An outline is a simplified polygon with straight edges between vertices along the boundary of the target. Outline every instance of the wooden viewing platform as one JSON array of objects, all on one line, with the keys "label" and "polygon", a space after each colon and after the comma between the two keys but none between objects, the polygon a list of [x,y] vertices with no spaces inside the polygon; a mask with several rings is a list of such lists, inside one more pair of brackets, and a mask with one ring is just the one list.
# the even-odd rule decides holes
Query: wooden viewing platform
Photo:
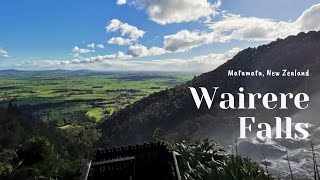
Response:
[{"label": "wooden viewing platform", "polygon": [[178,153],[170,151],[165,145],[164,143],[159,142],[157,143],[151,143],[140,145],[128,146],[119,148],[113,147],[115,148],[98,149],[95,153],[93,160],[88,164],[88,169],[83,179],[90,180],[159,180],[181,180],[178,163],[177,157]]}]

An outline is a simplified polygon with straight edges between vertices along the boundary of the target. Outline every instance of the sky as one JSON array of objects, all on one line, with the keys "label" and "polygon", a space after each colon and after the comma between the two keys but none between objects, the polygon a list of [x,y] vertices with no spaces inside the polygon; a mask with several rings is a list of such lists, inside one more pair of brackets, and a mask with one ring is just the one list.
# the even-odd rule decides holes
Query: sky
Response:
[{"label": "sky", "polygon": [[102,71],[132,71],[189,71],[204,72],[212,70],[224,63],[240,51],[248,47],[254,47],[268,43],[278,38],[282,38],[311,30],[320,30],[320,0],[314,0],[161,0],[32,0],[2,0],[0,4],[0,69],[39,70],[66,69],[70,70],[87,69]]}]

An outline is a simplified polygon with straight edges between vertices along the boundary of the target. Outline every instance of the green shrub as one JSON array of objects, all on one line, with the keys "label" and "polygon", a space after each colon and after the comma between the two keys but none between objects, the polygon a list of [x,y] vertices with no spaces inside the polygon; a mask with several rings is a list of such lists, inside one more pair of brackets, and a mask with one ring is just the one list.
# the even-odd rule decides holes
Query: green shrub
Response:
[{"label": "green shrub", "polygon": [[182,179],[187,180],[254,180],[266,180],[273,179],[271,176],[264,172],[263,168],[259,166],[259,164],[247,158],[243,158],[239,156],[227,154],[225,150],[220,146],[216,143],[208,139],[204,139],[191,144],[181,143],[174,143],[170,145],[172,149],[180,154],[180,163],[179,165],[182,177]]}]

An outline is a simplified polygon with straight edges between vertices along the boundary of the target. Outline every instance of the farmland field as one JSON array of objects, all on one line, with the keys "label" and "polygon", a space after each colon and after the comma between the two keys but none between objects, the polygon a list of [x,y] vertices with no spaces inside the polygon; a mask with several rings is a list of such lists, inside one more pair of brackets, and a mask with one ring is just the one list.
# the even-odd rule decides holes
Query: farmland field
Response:
[{"label": "farmland field", "polygon": [[[173,87],[190,79],[194,76],[190,74],[170,73],[136,73],[124,73],[120,72],[106,73],[76,71],[61,71],[57,70],[53,71],[29,72],[25,71],[9,72],[11,71],[0,72],[0,106],[7,106],[9,102],[28,112],[44,121],[48,121],[61,117],[65,114],[80,111],[84,112],[89,116],[94,118],[98,121],[104,117],[109,116],[116,111],[150,94],[164,89]],[[68,126],[62,127],[67,128]]]}]

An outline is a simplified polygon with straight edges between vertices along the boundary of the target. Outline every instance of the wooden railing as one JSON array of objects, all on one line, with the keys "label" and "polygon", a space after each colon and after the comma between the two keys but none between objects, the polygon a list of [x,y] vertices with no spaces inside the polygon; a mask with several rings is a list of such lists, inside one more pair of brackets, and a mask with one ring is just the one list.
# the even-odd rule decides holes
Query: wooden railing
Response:
[{"label": "wooden railing", "polygon": [[115,148],[98,149],[95,154],[95,156],[88,166],[89,171],[85,179],[92,180],[98,180],[102,179],[111,180],[179,180],[181,179],[178,165],[177,156],[178,154],[167,149],[164,143],[159,142],[157,143],[153,143],[145,144],[141,145],[129,146],[119,148],[113,147]]}]

